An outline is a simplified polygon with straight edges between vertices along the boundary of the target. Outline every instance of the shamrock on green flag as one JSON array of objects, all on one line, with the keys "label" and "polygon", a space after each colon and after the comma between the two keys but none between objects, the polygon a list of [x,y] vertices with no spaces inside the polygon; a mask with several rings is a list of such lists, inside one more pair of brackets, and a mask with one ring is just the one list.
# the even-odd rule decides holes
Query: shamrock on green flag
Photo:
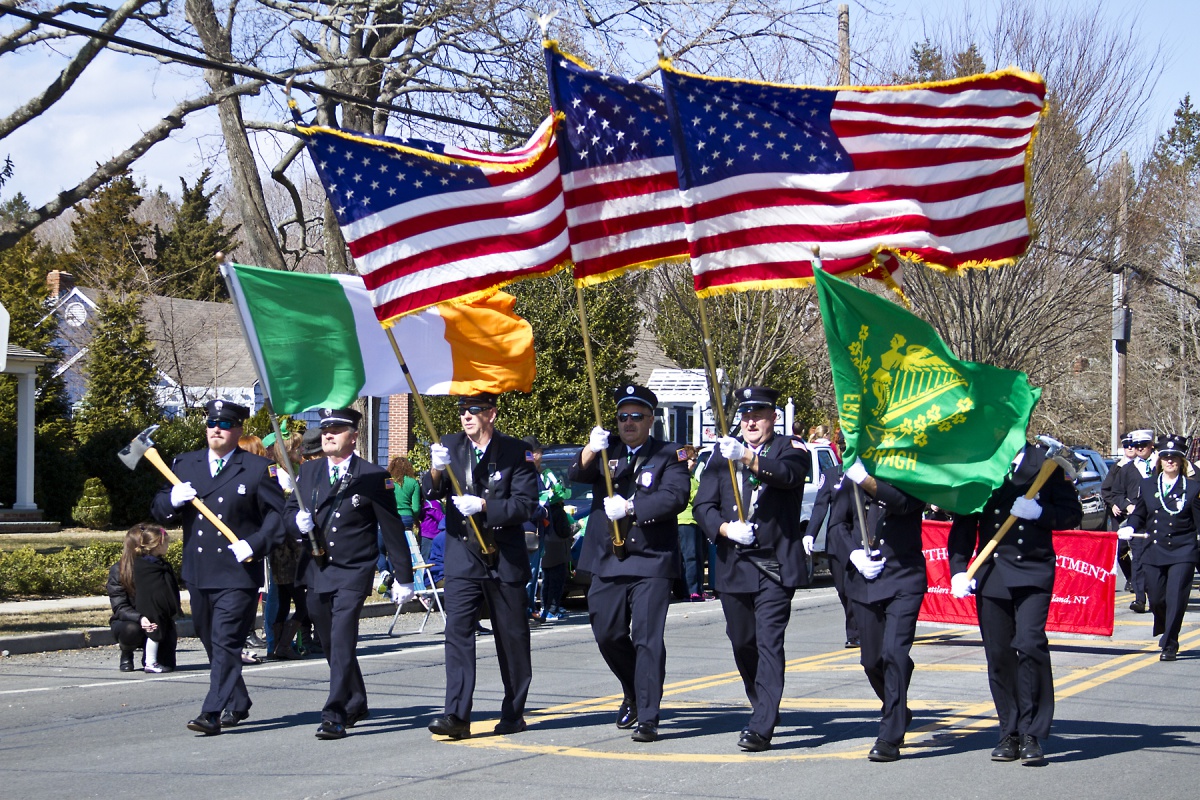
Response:
[{"label": "shamrock on green flag", "polygon": [[813,272],[831,362],[841,426],[846,442],[844,457],[846,465],[860,457],[870,474],[916,497],[955,513],[977,513],[1008,474],[1012,460],[1026,443],[1026,427],[1042,390],[1031,387],[1024,373],[957,359],[929,324],[891,301],[860,289],[817,268]]}]

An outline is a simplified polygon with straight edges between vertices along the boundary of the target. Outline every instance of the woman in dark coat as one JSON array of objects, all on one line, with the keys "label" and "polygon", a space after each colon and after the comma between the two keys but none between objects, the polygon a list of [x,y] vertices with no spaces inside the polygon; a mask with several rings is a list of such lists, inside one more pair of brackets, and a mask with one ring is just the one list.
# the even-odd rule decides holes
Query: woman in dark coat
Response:
[{"label": "woman in dark coat", "polygon": [[1187,461],[1188,439],[1177,435],[1165,435],[1159,439],[1158,461],[1154,474],[1142,480],[1139,497],[1134,509],[1118,532],[1119,539],[1129,541],[1135,533],[1147,536],[1145,548],[1139,559],[1142,565],[1150,609],[1153,614],[1153,635],[1160,636],[1161,661],[1175,661],[1179,647],[1178,639],[1200,550],[1196,534],[1200,526],[1200,482],[1187,474],[1191,471]]},{"label": "woman in dark coat", "polygon": [[109,622],[112,633],[120,648],[119,670],[123,672],[135,671],[134,652],[144,647],[147,636],[140,623],[141,617],[132,601],[135,596],[132,567],[140,537],[140,525],[126,533],[123,554],[120,560],[110,567],[106,588],[113,612]]},{"label": "woman in dark coat", "polygon": [[145,524],[134,527],[139,531],[139,543],[136,549],[137,556],[133,561],[133,574],[135,591],[134,604],[141,617],[139,622],[147,635],[145,673],[169,672],[174,670],[177,633],[174,618],[181,613],[180,596],[177,579],[172,568],[164,559],[170,542],[166,530],[156,525]]}]

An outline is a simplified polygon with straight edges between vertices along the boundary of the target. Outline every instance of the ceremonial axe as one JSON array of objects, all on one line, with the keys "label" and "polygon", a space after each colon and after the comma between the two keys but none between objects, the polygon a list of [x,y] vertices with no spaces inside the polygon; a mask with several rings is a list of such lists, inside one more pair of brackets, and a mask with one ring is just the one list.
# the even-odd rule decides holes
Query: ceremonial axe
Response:
[{"label": "ceremonial axe", "polygon": [[[1040,435],[1036,438],[1047,447],[1046,458],[1025,496],[1026,499],[1033,499],[1045,484],[1057,466],[1061,466],[1069,478],[1074,479],[1081,460],[1071,448],[1048,436]],[[983,565],[1018,518],[1010,514],[1006,521],[981,551],[966,571],[968,581],[973,577],[979,568]]]},{"label": "ceremonial axe", "polygon": [[[130,470],[134,470],[143,457],[158,469],[173,486],[183,483],[165,463],[150,437],[160,426],[156,424],[149,427],[140,433],[124,448],[118,453],[118,457]],[[203,515],[232,543],[239,541],[239,537],[197,497],[196,497],[191,500],[192,505]]]}]

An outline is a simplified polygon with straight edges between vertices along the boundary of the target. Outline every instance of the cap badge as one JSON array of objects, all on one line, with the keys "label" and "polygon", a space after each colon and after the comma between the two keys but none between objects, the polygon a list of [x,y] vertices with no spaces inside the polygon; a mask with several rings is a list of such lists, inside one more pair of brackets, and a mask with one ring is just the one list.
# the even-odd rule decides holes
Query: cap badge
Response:
[{"label": "cap badge", "polygon": [[743,394],[745,399],[749,399],[750,398],[752,393],[750,388],[748,388],[744,390]]},{"label": "cap badge", "polygon": [[627,395],[632,395],[635,393],[635,389],[632,385],[626,387],[625,391]]}]

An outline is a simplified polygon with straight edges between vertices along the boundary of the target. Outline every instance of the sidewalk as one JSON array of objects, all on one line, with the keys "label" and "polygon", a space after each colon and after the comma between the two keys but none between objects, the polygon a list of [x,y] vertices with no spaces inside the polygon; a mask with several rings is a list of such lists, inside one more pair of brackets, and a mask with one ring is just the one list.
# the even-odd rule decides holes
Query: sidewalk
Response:
[{"label": "sidewalk", "polygon": [[[0,656],[4,656],[62,650],[67,650],[115,645],[115,641],[108,626],[9,636],[0,636]],[[110,605],[108,596],[98,596],[0,602],[0,615],[11,614],[36,614],[41,612],[109,609]],[[389,616],[395,613],[395,605],[389,602],[374,602],[364,606],[361,618]],[[181,638],[194,637],[194,629],[190,618],[184,618],[177,621],[178,634]],[[418,610],[423,614],[425,610],[418,601],[415,607],[406,607],[406,613]],[[190,596],[186,590],[180,593],[182,602],[187,602]],[[262,627],[261,614],[256,621],[256,625]]]}]

